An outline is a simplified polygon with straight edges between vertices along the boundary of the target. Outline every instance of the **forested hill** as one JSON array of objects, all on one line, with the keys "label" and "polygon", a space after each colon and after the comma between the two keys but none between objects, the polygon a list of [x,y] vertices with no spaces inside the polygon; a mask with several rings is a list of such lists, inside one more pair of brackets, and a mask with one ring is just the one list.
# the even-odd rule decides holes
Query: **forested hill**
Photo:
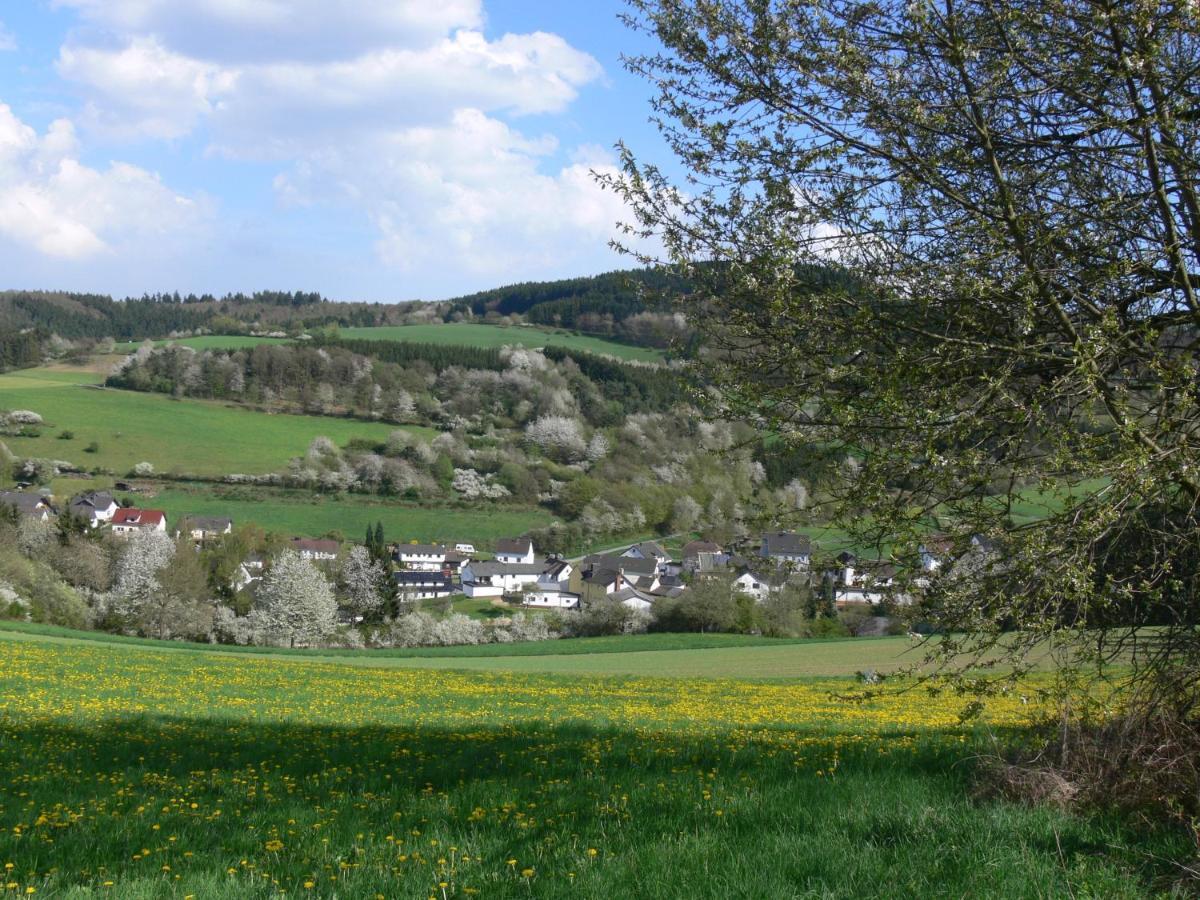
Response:
[{"label": "forested hill", "polygon": [[218,298],[208,295],[156,294],[116,301],[105,295],[43,291],[0,291],[0,334],[34,328],[69,340],[112,338],[119,340],[165,337],[173,333],[203,330],[236,334],[252,323],[284,329],[294,326],[315,327],[324,325],[367,326],[390,324],[396,306],[380,304],[330,302],[313,292],[257,292],[253,294],[233,294]]},{"label": "forested hill", "polygon": [[542,282],[525,282],[479,292],[450,300],[454,312],[471,312],[476,318],[491,313],[503,316],[521,315],[530,323],[594,330],[586,327],[588,317],[610,317],[610,321],[618,322],[643,311],[663,311],[669,308],[671,300],[690,293],[693,287],[687,279],[663,269],[615,271],[595,276]]}]

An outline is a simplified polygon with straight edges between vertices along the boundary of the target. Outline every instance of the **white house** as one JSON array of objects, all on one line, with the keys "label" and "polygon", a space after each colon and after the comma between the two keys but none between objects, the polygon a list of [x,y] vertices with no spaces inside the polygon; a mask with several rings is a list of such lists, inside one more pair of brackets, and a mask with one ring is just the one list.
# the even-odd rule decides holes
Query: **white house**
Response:
[{"label": "white house", "polygon": [[780,532],[763,533],[760,555],[776,564],[786,564],[801,568],[809,566],[811,558],[811,543],[809,537],[793,532]]},{"label": "white house", "polygon": [[87,491],[73,498],[68,505],[69,512],[73,515],[87,521],[91,527],[97,527],[102,524],[110,522],[120,507],[111,494],[106,491]]},{"label": "white house", "polygon": [[537,563],[518,563],[495,561],[470,561],[463,566],[460,573],[463,592],[469,598],[498,597],[523,591],[528,586],[534,586],[543,573],[544,566]]},{"label": "white house", "polygon": [[182,523],[192,541],[199,542],[231,533],[233,524],[232,519],[225,517],[189,517]]},{"label": "white house", "polygon": [[406,601],[442,598],[462,592],[454,577],[438,572],[431,572],[419,571],[400,571],[393,573],[393,580],[398,598]]},{"label": "white house", "polygon": [[528,539],[501,539],[496,542],[495,561],[501,563],[532,565],[536,560],[533,542]]},{"label": "white house", "polygon": [[612,599],[631,609],[642,611],[648,611],[653,605],[654,597],[632,587],[625,587],[611,594]]},{"label": "white house", "polygon": [[575,568],[566,560],[550,560],[532,588],[522,593],[522,601],[524,605],[535,607],[569,609],[578,607],[581,595],[569,590],[570,580]]},{"label": "white house", "polygon": [[660,571],[670,562],[670,556],[661,545],[653,541],[645,541],[631,546],[620,555],[625,558],[649,561],[653,562]]},{"label": "white house", "polygon": [[937,534],[927,538],[919,545],[918,550],[922,570],[927,573],[936,572],[946,562],[953,550],[953,541],[948,536]]},{"label": "white house", "polygon": [[441,572],[445,562],[447,551],[445,545],[433,544],[404,544],[398,546],[395,552],[395,560],[402,569],[427,572]]},{"label": "white house", "polygon": [[337,540],[325,539],[311,539],[293,538],[291,542],[292,549],[296,551],[302,559],[310,561],[331,561],[336,559],[340,550],[340,544]]},{"label": "white house", "polygon": [[127,536],[138,531],[166,531],[166,517],[164,511],[158,510],[128,508],[119,509],[113,514],[110,524],[111,530],[114,535]]},{"label": "white house", "polygon": [[454,548],[457,552],[470,555],[476,552],[474,545],[470,543],[456,543]]},{"label": "white house", "polygon": [[771,593],[778,591],[778,586],[772,586],[768,578],[749,569],[744,569],[732,582],[733,589],[751,596],[758,602],[764,602]]}]

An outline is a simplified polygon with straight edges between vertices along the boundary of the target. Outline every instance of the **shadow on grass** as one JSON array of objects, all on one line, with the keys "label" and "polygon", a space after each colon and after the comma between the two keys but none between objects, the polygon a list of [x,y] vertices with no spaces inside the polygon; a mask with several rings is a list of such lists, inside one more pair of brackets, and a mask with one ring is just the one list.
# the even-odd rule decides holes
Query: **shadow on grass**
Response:
[{"label": "shadow on grass", "polygon": [[970,750],[947,736],[899,732],[882,737],[807,731],[683,733],[547,725],[337,728],[233,720],[146,716],[111,718],[92,728],[7,721],[0,730],[0,776],[8,790],[0,804],[0,856],[14,863],[14,883],[65,891],[128,883],[130,896],[158,896],[189,889],[220,896],[258,896],[290,889],[343,896],[417,896],[445,882],[445,897],[472,883],[487,896],[792,896],[809,893],[839,896],[1018,896],[1078,893],[1133,897],[1173,876],[1170,858],[1187,854],[1180,836],[1101,815],[1085,816],[969,799]]}]

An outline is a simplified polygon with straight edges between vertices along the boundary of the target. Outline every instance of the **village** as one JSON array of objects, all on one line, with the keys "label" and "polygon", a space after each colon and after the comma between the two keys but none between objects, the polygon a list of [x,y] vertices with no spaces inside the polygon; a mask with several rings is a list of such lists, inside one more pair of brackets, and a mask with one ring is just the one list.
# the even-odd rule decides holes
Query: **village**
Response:
[{"label": "village", "polygon": [[[837,609],[911,605],[912,597],[899,588],[897,567],[889,562],[862,560],[846,550],[816,566],[811,538],[795,531],[769,531],[727,547],[703,539],[689,540],[671,554],[662,541],[644,540],[619,548],[569,559],[557,554],[540,555],[533,541],[525,537],[498,539],[489,549],[465,542],[387,544],[386,552],[391,593],[400,607],[458,597],[538,610],[581,610],[599,601],[617,602],[632,610],[649,613],[658,601],[686,599],[690,589],[698,583],[722,578],[732,592],[762,603],[790,588],[819,593]],[[164,510],[122,505],[111,491],[89,490],[71,497],[60,509],[49,496],[26,490],[0,491],[0,506],[13,514],[48,522],[64,517],[76,528],[122,540],[141,532],[154,531],[189,540],[199,549],[232,534],[235,522],[230,517],[188,516],[171,525]],[[354,544],[333,538],[291,537],[279,545],[318,567],[333,568]],[[237,562],[229,590],[252,593],[272,561],[263,554],[251,552]],[[949,560],[953,546],[947,537],[933,534],[920,546],[920,583]],[[342,620],[353,623],[356,617],[346,614]]]}]

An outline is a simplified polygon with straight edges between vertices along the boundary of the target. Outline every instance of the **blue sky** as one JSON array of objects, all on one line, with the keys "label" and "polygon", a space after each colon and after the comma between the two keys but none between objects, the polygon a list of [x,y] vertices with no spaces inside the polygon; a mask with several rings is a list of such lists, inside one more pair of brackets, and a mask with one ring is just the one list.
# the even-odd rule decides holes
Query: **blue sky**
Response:
[{"label": "blue sky", "polygon": [[668,161],[649,117],[649,88],[621,68],[620,54],[648,47],[617,20],[620,0],[567,3],[536,0],[23,0],[0,7],[0,288],[51,288],[127,295],[162,290],[223,292],[269,288],[318,290],[334,299],[395,300],[442,297],[516,281],[588,274],[632,265],[605,246],[623,212],[618,199],[598,188],[588,172],[612,169],[614,142],[622,138],[650,161]]}]

